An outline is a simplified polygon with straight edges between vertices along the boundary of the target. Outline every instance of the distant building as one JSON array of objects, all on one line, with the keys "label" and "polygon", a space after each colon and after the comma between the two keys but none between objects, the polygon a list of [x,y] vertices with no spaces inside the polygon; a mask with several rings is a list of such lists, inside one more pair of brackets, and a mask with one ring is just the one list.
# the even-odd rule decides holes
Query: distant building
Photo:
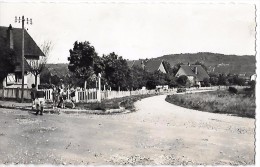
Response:
[{"label": "distant building", "polygon": [[163,63],[163,60],[159,60],[153,59],[147,60],[148,59],[144,60],[137,60],[127,61],[129,67],[132,68],[134,66],[140,67],[144,69],[149,72],[152,72],[159,71],[163,73],[167,73]]},{"label": "distant building", "polygon": [[252,74],[254,75],[251,75],[250,80],[253,81],[253,80],[256,81],[257,74],[256,76],[256,74]]},{"label": "distant building", "polygon": [[178,77],[183,75],[187,76],[192,85],[201,85],[203,82],[204,78],[208,78],[208,79],[210,78],[208,74],[205,70],[201,65],[191,65],[187,64],[189,65],[181,65],[175,76]]},{"label": "distant building", "polygon": [[[14,28],[10,25],[11,26],[7,27],[0,26],[0,46],[6,46],[14,50],[16,58],[15,59],[15,68],[14,73],[10,73],[3,82],[4,87],[21,87],[22,83],[22,33],[22,29],[20,28]],[[44,54],[26,30],[24,30],[24,69],[25,73],[24,78],[24,82],[25,88],[30,88],[31,86],[35,81],[35,77],[29,72],[32,65],[38,65],[40,57],[41,56],[45,56]],[[40,84],[40,76],[38,76],[38,84]]]}]

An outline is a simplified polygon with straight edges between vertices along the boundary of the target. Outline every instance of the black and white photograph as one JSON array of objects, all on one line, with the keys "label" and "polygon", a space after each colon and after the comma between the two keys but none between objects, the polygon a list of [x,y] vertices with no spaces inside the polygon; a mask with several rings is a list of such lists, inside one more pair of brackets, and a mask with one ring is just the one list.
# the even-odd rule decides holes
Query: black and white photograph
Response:
[{"label": "black and white photograph", "polygon": [[91,166],[107,165],[126,166],[146,165],[195,166],[260,166],[259,155],[259,115],[257,111],[257,105],[259,82],[257,65],[259,61],[259,1],[216,1],[134,0],[111,0],[105,1],[91,0],[14,1],[0,0],[0,166],[18,165]]}]

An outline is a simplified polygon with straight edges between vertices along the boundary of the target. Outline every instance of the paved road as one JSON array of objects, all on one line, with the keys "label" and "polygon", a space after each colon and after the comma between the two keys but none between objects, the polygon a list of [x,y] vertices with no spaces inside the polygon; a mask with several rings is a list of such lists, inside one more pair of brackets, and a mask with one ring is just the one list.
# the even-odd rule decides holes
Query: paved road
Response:
[{"label": "paved road", "polygon": [[179,107],[166,102],[164,95],[147,98],[137,102],[136,105],[137,111],[133,113],[114,115],[69,115],[65,114],[55,115],[48,114],[43,116],[35,116],[25,111],[5,109],[0,109],[0,163],[4,163],[8,164],[12,163],[55,164],[67,164],[100,165],[105,164],[118,165],[122,164],[137,165],[161,165],[165,164],[174,165],[188,164],[193,165],[221,165],[254,164],[254,119],[252,119],[202,112]]}]

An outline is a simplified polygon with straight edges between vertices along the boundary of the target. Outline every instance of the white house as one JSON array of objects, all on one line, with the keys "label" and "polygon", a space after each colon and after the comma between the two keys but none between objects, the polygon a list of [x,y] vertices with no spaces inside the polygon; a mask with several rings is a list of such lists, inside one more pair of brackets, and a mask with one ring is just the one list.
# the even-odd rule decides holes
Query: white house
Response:
[{"label": "white house", "polygon": [[208,79],[210,78],[208,74],[201,65],[193,65],[187,64],[189,65],[181,65],[175,76],[178,77],[183,75],[187,76],[192,85],[201,85],[206,77]]}]

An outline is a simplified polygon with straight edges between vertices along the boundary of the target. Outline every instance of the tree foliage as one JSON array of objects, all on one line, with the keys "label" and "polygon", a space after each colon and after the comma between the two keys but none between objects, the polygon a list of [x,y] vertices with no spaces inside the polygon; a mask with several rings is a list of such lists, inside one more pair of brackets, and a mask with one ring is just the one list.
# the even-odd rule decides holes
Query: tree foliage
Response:
[{"label": "tree foliage", "polygon": [[131,79],[131,75],[130,70],[125,59],[124,59],[113,52],[107,55],[103,55],[102,59],[103,61],[103,67],[104,67],[103,71],[103,75],[107,83],[113,90],[117,90],[120,86],[120,90],[129,90],[131,85],[130,86],[129,82]]},{"label": "tree foliage", "polygon": [[178,77],[177,82],[179,84],[182,86],[186,86],[186,85],[188,81],[188,77],[186,75],[182,75]]},{"label": "tree foliage", "polygon": [[35,85],[37,85],[37,79],[38,75],[42,73],[45,68],[45,67],[47,63],[48,57],[49,59],[49,54],[53,48],[53,43],[50,41],[44,41],[44,42],[41,46],[42,51],[44,54],[44,55],[39,57],[39,60],[34,63],[31,64],[30,72],[34,75],[35,79]]},{"label": "tree foliage", "polygon": [[73,49],[70,49],[70,57],[68,57],[69,63],[68,69],[73,73],[75,74],[75,77],[84,81],[87,81],[87,85],[92,87],[94,83],[97,78],[97,74],[103,71],[103,66],[101,58],[98,55],[95,50],[94,46],[92,46],[89,42],[85,41],[86,42],[80,42],[76,41],[74,44]]},{"label": "tree foliage", "polygon": [[0,64],[0,87],[3,87],[3,80],[7,77],[8,73],[10,73],[14,72],[15,66],[15,54],[14,50],[10,49],[7,47],[1,46],[0,49],[0,61],[1,59]]},{"label": "tree foliage", "polygon": [[136,89],[140,89],[144,86],[146,85],[146,77],[148,76],[148,72],[146,71],[142,68],[138,66],[133,66],[131,69],[131,80],[129,80],[129,82],[131,89],[136,90]]}]

